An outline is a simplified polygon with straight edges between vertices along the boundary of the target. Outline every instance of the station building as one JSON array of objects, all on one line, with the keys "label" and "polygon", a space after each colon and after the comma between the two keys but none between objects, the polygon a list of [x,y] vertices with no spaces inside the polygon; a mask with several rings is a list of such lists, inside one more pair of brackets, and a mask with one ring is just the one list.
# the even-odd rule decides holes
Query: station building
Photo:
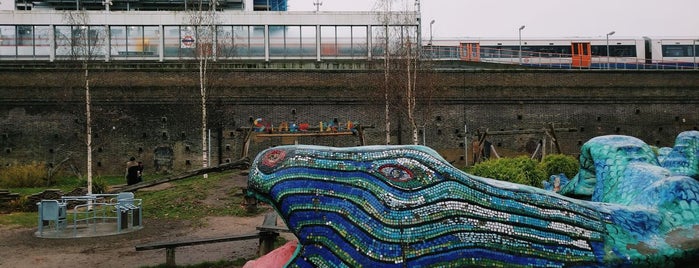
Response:
[{"label": "station building", "polygon": [[[46,0],[36,1],[17,0],[2,2],[0,9],[0,60],[24,60],[47,61],[82,59],[111,61],[126,60],[161,61],[191,59],[207,55],[216,60],[296,60],[353,59],[362,60],[382,57],[386,47],[400,48],[406,42],[420,44],[419,12],[413,11],[329,12],[287,11],[287,0],[228,0],[212,2],[211,6],[191,0]],[[387,35],[391,37],[391,46],[386,46]]]}]

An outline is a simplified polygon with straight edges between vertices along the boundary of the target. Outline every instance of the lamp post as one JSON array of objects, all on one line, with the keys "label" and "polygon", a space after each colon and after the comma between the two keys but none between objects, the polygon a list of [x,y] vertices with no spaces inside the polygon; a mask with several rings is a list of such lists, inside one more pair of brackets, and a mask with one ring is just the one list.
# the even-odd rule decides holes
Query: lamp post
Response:
[{"label": "lamp post", "polygon": [[607,69],[610,69],[610,53],[609,40],[609,36],[614,35],[615,33],[615,31],[612,31],[606,34],[606,42],[607,60]]},{"label": "lamp post", "polygon": [[693,54],[693,63],[694,69],[697,69],[697,65],[696,52],[697,50],[696,43],[697,39],[693,40],[692,52]]},{"label": "lamp post", "polygon": [[434,18],[432,21],[431,19],[430,26],[430,38],[429,45],[432,46],[433,37],[432,33],[432,29],[433,25],[435,22]]},{"label": "lamp post", "polygon": [[522,42],[521,33],[522,31],[525,27],[525,25],[521,25],[523,26],[519,27],[519,63],[521,66],[522,62]]},{"label": "lamp post", "polygon": [[110,7],[113,3],[112,4],[112,0],[104,0],[103,5],[105,5],[105,10],[107,13],[110,12]]}]

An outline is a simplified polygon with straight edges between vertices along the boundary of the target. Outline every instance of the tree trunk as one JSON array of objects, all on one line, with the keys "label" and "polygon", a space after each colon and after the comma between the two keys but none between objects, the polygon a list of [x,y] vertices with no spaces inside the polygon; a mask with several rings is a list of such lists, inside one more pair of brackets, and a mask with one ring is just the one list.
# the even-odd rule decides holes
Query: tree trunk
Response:
[{"label": "tree trunk", "polygon": [[88,195],[92,194],[92,138],[91,115],[91,104],[89,84],[88,71],[87,64],[84,64],[85,74],[85,91],[86,97],[85,96],[86,111],[86,136],[87,158],[87,193]]},{"label": "tree trunk", "polygon": [[[199,67],[200,91],[201,92],[202,126],[201,132],[202,136],[202,168],[208,168],[208,153],[207,130],[207,95],[206,80],[207,60],[203,57],[206,57],[203,46],[199,43],[199,52],[200,56]],[[204,174],[204,178],[207,178],[207,174]]]}]

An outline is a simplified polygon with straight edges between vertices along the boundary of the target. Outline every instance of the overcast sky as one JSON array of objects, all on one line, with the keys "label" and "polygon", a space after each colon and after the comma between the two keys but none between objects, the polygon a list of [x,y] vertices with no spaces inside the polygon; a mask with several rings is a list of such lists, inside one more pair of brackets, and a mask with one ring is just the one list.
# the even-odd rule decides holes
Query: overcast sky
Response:
[{"label": "overcast sky", "polygon": [[[639,37],[643,36],[699,38],[699,0],[587,0],[581,1],[564,0],[421,0],[421,5],[424,37],[429,36],[429,22],[435,20],[432,29],[434,39],[456,37],[492,37],[517,38],[520,25],[527,26],[522,32],[522,37],[603,37],[611,31],[616,31],[615,37]],[[373,11],[376,0],[288,0],[289,10],[308,11],[315,10],[314,1],[321,1],[320,11]],[[409,1],[412,9],[414,0],[393,0],[397,2]]]}]

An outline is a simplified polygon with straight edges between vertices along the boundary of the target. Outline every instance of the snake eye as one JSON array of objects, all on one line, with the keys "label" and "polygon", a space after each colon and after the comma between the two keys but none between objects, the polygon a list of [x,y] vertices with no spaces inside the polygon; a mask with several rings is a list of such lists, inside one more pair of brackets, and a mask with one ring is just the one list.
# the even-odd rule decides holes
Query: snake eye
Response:
[{"label": "snake eye", "polygon": [[387,178],[394,181],[401,182],[405,182],[413,179],[413,174],[410,170],[403,166],[395,165],[384,165],[379,168],[378,171]]},{"label": "snake eye", "polygon": [[282,150],[271,150],[264,155],[262,160],[262,164],[267,167],[273,168],[274,167],[282,161],[283,161],[286,155],[286,151]]}]

